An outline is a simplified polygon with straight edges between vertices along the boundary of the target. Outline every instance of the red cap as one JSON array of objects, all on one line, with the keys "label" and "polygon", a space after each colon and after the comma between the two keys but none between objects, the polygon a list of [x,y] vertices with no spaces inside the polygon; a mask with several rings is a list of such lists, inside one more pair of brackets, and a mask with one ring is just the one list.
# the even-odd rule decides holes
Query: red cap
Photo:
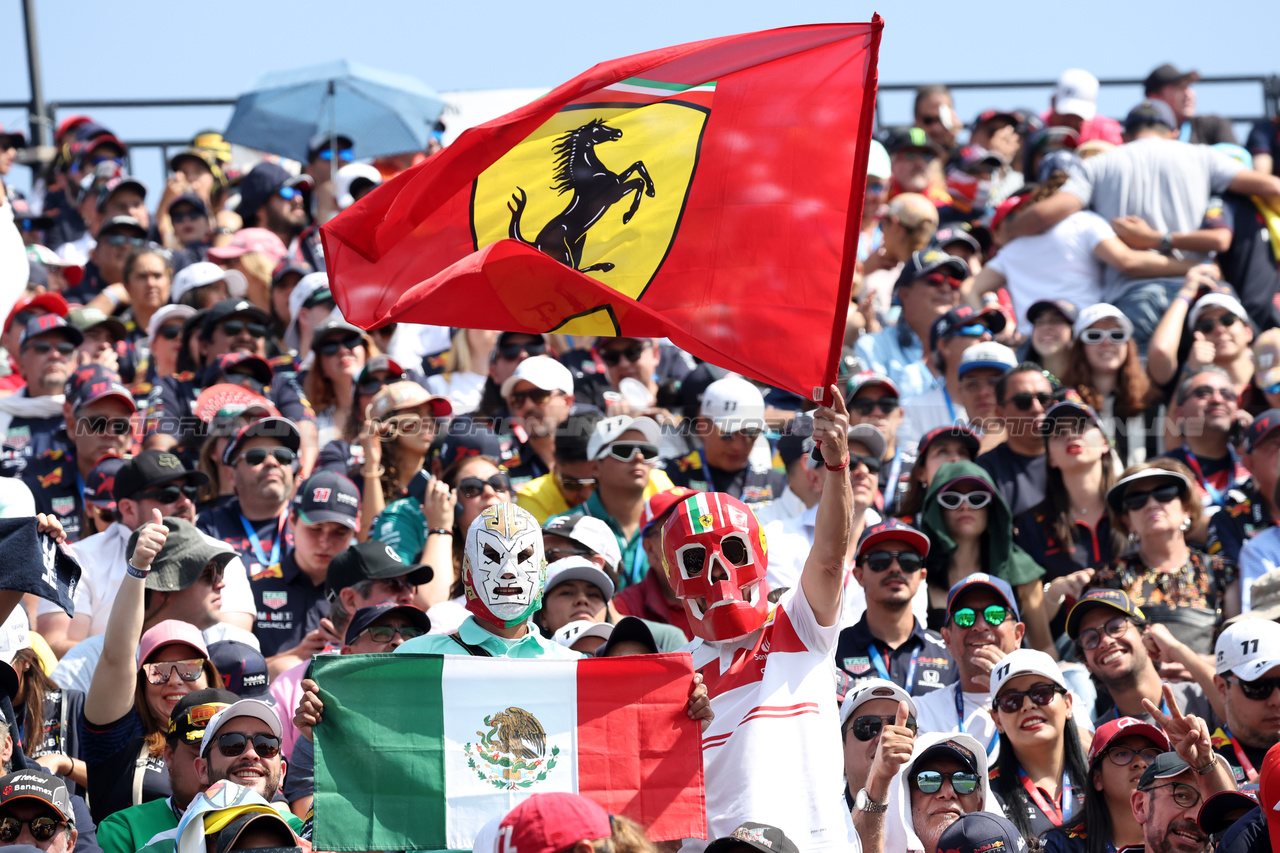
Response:
[{"label": "red cap", "polygon": [[1144,737],[1152,741],[1154,745],[1167,752],[1171,749],[1168,738],[1160,728],[1132,717],[1123,716],[1099,726],[1094,735],[1088,754],[1088,763],[1091,767],[1096,760],[1110,745],[1117,737],[1138,736]]},{"label": "red cap", "polygon": [[567,793],[546,793],[533,795],[509,812],[500,823],[499,836],[509,830],[507,848],[522,853],[556,853],[573,847],[578,841],[610,838],[612,834],[609,816],[601,806],[583,796]]},{"label": "red cap", "polygon": [[22,299],[16,302],[6,319],[3,328],[4,333],[8,331],[15,316],[22,311],[31,306],[42,308],[49,313],[65,318],[69,312],[69,306],[64,297],[57,293],[45,292],[28,299]]},{"label": "red cap", "polygon": [[208,650],[201,631],[190,623],[171,619],[157,624],[143,634],[140,640],[137,659],[140,667],[160,647],[177,643],[187,645],[198,651],[203,657],[208,658]]},{"label": "red cap", "polygon": [[1030,193],[1020,195],[1016,195],[1006,199],[998,205],[992,216],[990,229],[993,234],[1006,216],[1019,209],[1023,205],[1029,202],[1031,197]]},{"label": "red cap", "polygon": [[1280,850],[1280,820],[1272,819],[1280,803],[1280,744],[1276,744],[1269,749],[1263,761],[1260,776],[1260,798],[1263,814],[1267,815],[1267,820],[1272,850]]}]

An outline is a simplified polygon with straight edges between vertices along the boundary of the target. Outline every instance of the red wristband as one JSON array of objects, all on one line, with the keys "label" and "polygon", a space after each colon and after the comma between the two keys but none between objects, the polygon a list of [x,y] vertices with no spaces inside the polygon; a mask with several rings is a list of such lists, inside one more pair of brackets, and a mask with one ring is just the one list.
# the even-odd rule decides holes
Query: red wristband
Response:
[{"label": "red wristband", "polygon": [[849,459],[848,456],[840,466],[831,466],[824,461],[824,465],[828,471],[841,471],[847,469],[849,465]]}]

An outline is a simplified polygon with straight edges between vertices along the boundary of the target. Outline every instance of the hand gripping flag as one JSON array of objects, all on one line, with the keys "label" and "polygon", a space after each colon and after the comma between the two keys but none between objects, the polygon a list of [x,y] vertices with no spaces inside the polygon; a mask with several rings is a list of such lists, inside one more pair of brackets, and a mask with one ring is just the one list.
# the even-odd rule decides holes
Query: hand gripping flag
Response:
[{"label": "hand gripping flag", "polygon": [[876,63],[882,23],[877,15],[871,23],[802,26],[705,40],[602,63],[521,109],[465,132],[447,149],[383,185],[323,227],[322,238],[334,293],[345,317],[366,329],[396,321],[515,331],[666,337],[695,356],[809,397],[834,380],[847,314],[876,90]]}]

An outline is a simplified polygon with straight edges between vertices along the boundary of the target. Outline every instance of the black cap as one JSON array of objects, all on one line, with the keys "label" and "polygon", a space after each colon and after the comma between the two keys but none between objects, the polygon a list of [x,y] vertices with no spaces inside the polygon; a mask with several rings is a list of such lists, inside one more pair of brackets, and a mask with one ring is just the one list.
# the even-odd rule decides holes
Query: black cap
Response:
[{"label": "black cap", "polygon": [[1201,79],[1199,71],[1181,71],[1171,64],[1164,64],[1153,70],[1144,81],[1144,94],[1151,95],[1168,85],[1197,81]]},{"label": "black cap", "polygon": [[279,262],[272,276],[272,287],[277,286],[286,274],[295,273],[302,277],[315,272],[312,266],[304,262],[294,261],[287,258]]},{"label": "black cap", "polygon": [[942,147],[930,139],[923,129],[916,127],[897,127],[889,130],[885,135],[883,143],[888,153],[892,155],[905,150],[920,149],[929,151],[937,156],[945,156],[946,152]]},{"label": "black cap", "polygon": [[200,334],[203,339],[209,340],[215,327],[233,315],[242,314],[248,315],[253,319],[264,324],[269,323],[269,316],[266,312],[244,298],[232,298],[218,302],[208,310],[203,319]]},{"label": "black cap", "polygon": [[209,659],[214,663],[226,689],[240,699],[262,699],[268,696],[269,680],[266,660],[260,651],[247,644],[234,640],[221,640],[208,645]]},{"label": "black cap", "polygon": [[368,579],[383,579],[406,576],[410,583],[421,585],[430,582],[434,575],[432,568],[426,565],[414,566],[406,565],[391,546],[375,540],[371,540],[351,546],[331,559],[326,576],[326,594],[332,599],[341,590]]},{"label": "black cap", "polygon": [[1044,311],[1050,309],[1056,310],[1066,318],[1069,324],[1074,325],[1078,315],[1078,310],[1074,304],[1064,299],[1042,299],[1031,304],[1028,308],[1025,315],[1028,321],[1034,323],[1035,319]]},{"label": "black cap", "polygon": [[970,452],[970,459],[976,458],[980,447],[980,439],[977,434],[967,427],[956,425],[936,428],[923,435],[917,445],[917,457],[924,457],[931,442],[944,438],[954,438],[960,440]]},{"label": "black cap", "polygon": [[1160,753],[1145,769],[1140,779],[1138,786],[1138,790],[1144,790],[1154,785],[1157,780],[1172,778],[1192,769],[1190,765],[1175,752]]},{"label": "black cap", "polygon": [[1004,330],[1006,323],[1004,316],[1000,311],[993,309],[978,311],[967,305],[962,305],[951,309],[943,315],[935,320],[930,329],[930,348],[936,349],[938,342],[966,326],[977,324],[985,326],[994,336]]},{"label": "black cap", "polygon": [[292,177],[283,167],[273,162],[262,162],[253,168],[239,183],[240,201],[236,211],[241,217],[245,227],[253,227],[256,222],[256,213],[272,194],[292,183],[306,183],[300,179]]},{"label": "black cap", "polygon": [[[224,379],[231,375],[231,371],[238,367],[237,373],[249,376],[261,387],[251,389],[258,393],[262,393],[262,387],[270,385],[273,379],[273,373],[271,365],[265,358],[252,354],[237,351],[222,354],[216,357],[213,363],[215,374],[220,374]],[[216,375],[209,378],[218,381]]]},{"label": "black cap", "polygon": [[300,450],[301,438],[297,425],[291,420],[281,417],[267,417],[240,427],[232,435],[223,453],[223,464],[233,466],[240,453],[240,448],[250,439],[256,437],[267,437],[275,439],[283,446],[288,448],[296,454]]},{"label": "black cap", "polygon": [[74,326],[69,324],[66,319],[57,314],[45,314],[33,318],[28,321],[20,337],[20,347],[25,346],[29,340],[42,335],[57,332],[65,336],[68,341],[78,346],[83,342],[83,333]]},{"label": "black cap", "polygon": [[212,853],[229,853],[234,850],[239,839],[252,825],[254,832],[274,832],[278,843],[269,849],[276,851],[297,847],[299,839],[279,813],[255,811],[240,816],[233,820],[218,832]]},{"label": "black cap", "polygon": [[132,498],[148,489],[183,480],[189,485],[200,486],[208,483],[209,479],[205,473],[186,469],[179,457],[167,451],[149,449],[141,452],[125,463],[117,472],[114,493],[117,501],[127,498]]},{"label": "black cap", "polygon": [[393,602],[383,602],[377,605],[361,608],[353,615],[347,629],[344,640],[345,644],[350,645],[358,635],[375,622],[383,617],[395,614],[399,614],[408,618],[413,626],[426,633],[431,630],[431,623],[426,613],[416,606],[410,605],[400,605]]},{"label": "black cap", "polygon": [[803,414],[793,419],[786,432],[781,435],[776,446],[776,450],[784,467],[789,467],[794,462],[809,454],[815,445],[815,441],[812,437],[813,421],[811,416]]},{"label": "black cap", "polygon": [[227,690],[216,688],[207,688],[190,692],[176,704],[170,715],[167,738],[198,747],[203,736],[205,727],[215,714],[239,700],[239,696]]},{"label": "black cap", "polygon": [[1027,849],[1027,843],[1021,832],[1003,815],[982,811],[963,814],[944,829],[937,841],[936,848],[950,853],[1024,853]]},{"label": "black cap", "polygon": [[[187,589],[198,580],[210,562],[223,568],[238,555],[225,543],[211,544],[202,533],[187,521],[174,517],[164,517],[163,522],[169,533],[163,547],[154,560],[145,581],[145,588],[156,591],[173,592]],[[132,558],[140,531],[135,530],[129,539],[125,556]]]},{"label": "black cap", "polygon": [[901,288],[938,270],[944,270],[961,282],[970,275],[970,268],[961,258],[936,250],[929,250],[914,252],[905,264],[895,284],[895,288]]},{"label": "black cap", "polygon": [[342,474],[331,471],[320,471],[313,475],[299,488],[296,500],[299,517],[303,523],[337,522],[353,530],[358,530],[360,526],[360,492],[352,481]]},{"label": "black cap", "polygon": [[97,195],[96,210],[101,213],[111,195],[122,189],[131,189],[138,193],[145,199],[147,192],[145,185],[137,178],[129,175],[121,175],[103,182],[97,189]]},{"label": "black cap", "polygon": [[[359,335],[362,339],[367,333],[358,327],[345,321],[340,317],[331,315],[316,326],[313,331],[311,348],[316,351],[326,339],[335,338],[345,338],[350,335]],[[327,289],[321,289],[327,293]]]},{"label": "black cap", "polygon": [[199,212],[206,215],[208,214],[208,209],[203,199],[193,193],[183,193],[170,202],[168,208],[170,211],[179,204],[187,204],[192,206]]},{"label": "black cap", "polygon": [[605,643],[595,651],[595,657],[609,657],[611,650],[617,647],[620,643],[629,641],[642,643],[650,654],[658,654],[660,650],[650,628],[642,619],[632,616],[625,616],[617,622]]},{"label": "black cap", "polygon": [[1257,784],[1253,782],[1252,787],[1242,786],[1240,790],[1232,790],[1220,791],[1208,797],[1203,803],[1197,816],[1197,821],[1202,831],[1208,835],[1214,835],[1228,829],[1241,814],[1256,809],[1259,805]]},{"label": "black cap", "polygon": [[1253,453],[1257,445],[1270,435],[1280,428],[1280,409],[1269,409],[1255,417],[1245,431],[1244,438],[1244,449],[1246,453]]},{"label": "black cap", "polygon": [[931,246],[936,249],[945,252],[948,245],[960,244],[970,248],[974,253],[982,254],[981,243],[973,236],[966,223],[957,223],[942,228],[935,232]]},{"label": "black cap", "polygon": [[510,440],[499,436],[490,429],[467,418],[459,418],[450,423],[449,430],[434,442],[431,451],[434,458],[440,460],[441,470],[446,470],[459,459],[471,456],[486,456],[501,462],[510,455]]},{"label": "black cap", "polygon": [[84,497],[86,502],[103,509],[113,511],[117,510],[117,501],[114,495],[116,479],[120,469],[125,463],[123,459],[115,455],[107,455],[98,460],[85,479],[84,486]]},{"label": "black cap", "polygon": [[1177,130],[1178,124],[1171,107],[1163,101],[1155,100],[1145,100],[1136,106],[1129,112],[1124,121],[1124,132],[1131,134],[1142,127],[1157,125],[1163,125],[1170,130]]},{"label": "black cap", "polygon": [[133,232],[135,237],[147,238],[147,230],[134,216],[122,214],[107,218],[100,227],[96,237],[99,241],[110,230],[128,230]]},{"label": "black cap", "polygon": [[19,800],[35,800],[55,811],[68,825],[75,826],[75,815],[66,784],[61,777],[52,775],[41,770],[20,770],[0,777],[0,809]]},{"label": "black cap", "polygon": [[970,772],[978,773],[978,769],[976,757],[972,751],[955,740],[945,740],[928,747],[912,763],[912,773],[916,772],[928,761],[935,758],[948,758],[959,761]]},{"label": "black cap", "polygon": [[742,845],[766,853],[799,853],[797,846],[779,828],[769,825],[752,822],[743,822],[729,835],[715,840],[707,846],[705,853],[729,853]]}]

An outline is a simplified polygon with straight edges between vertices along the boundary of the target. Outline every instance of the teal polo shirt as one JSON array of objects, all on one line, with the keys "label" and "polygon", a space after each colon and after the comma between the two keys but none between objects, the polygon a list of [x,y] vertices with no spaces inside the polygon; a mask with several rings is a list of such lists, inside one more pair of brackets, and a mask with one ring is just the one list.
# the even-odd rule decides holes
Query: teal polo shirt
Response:
[{"label": "teal polo shirt", "polygon": [[620,548],[621,556],[616,578],[617,591],[642,580],[649,571],[649,565],[647,556],[642,546],[643,525],[639,526],[635,534],[628,540],[621,527],[602,505],[597,492],[593,492],[590,497],[583,503],[559,515],[568,516],[584,514],[604,521],[613,532]]},{"label": "teal polo shirt", "polygon": [[[535,625],[529,622],[527,635],[515,640],[507,640],[492,633],[477,623],[475,615],[471,615],[464,620],[457,633],[465,643],[485,649],[494,657],[519,658],[544,658],[577,659],[584,658],[582,654],[543,637]],[[465,650],[446,634],[428,634],[404,642],[396,649],[396,653],[457,655],[466,654]]]}]

